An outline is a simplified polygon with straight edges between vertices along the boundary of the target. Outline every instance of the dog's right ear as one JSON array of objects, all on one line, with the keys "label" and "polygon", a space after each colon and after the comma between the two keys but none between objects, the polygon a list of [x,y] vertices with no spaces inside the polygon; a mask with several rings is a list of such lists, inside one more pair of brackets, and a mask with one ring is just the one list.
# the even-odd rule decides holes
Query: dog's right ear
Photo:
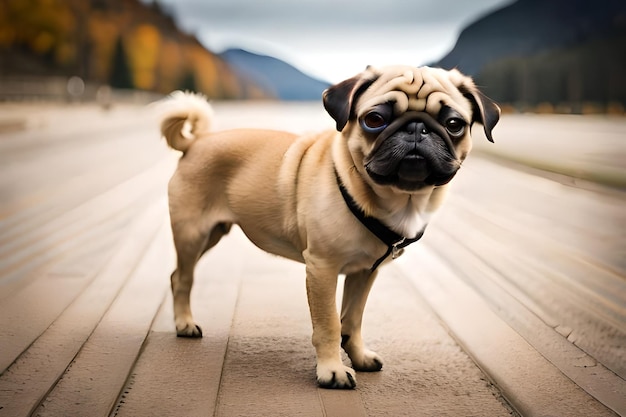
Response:
[{"label": "dog's right ear", "polygon": [[374,80],[361,74],[343,81],[330,87],[323,92],[323,103],[326,110],[336,122],[336,127],[338,131],[342,131],[345,126],[352,116],[354,112],[354,108],[357,96],[372,84]]}]

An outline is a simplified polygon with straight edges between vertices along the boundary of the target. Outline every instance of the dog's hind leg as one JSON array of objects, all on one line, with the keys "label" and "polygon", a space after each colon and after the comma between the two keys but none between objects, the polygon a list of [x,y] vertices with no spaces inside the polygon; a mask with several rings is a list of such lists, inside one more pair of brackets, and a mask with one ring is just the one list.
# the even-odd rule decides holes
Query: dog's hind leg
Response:
[{"label": "dog's hind leg", "polygon": [[195,266],[202,254],[218,243],[221,238],[230,230],[231,223],[219,223],[212,227],[207,235],[200,233],[196,227],[187,227],[173,222],[172,227],[177,255],[177,269],[171,274],[171,285],[173,297],[174,312],[177,335],[181,337],[202,337],[202,329],[194,322],[190,306],[190,294],[193,283]]},{"label": "dog's hind leg", "polygon": [[341,324],[342,346],[348,355],[352,363],[353,368],[358,371],[377,371],[381,370],[383,364],[382,360],[376,353],[365,348],[362,338],[361,332],[362,318],[367,298],[376,276],[377,271],[372,272],[366,270],[359,273],[351,274],[347,275],[345,280],[343,297],[342,301]]}]

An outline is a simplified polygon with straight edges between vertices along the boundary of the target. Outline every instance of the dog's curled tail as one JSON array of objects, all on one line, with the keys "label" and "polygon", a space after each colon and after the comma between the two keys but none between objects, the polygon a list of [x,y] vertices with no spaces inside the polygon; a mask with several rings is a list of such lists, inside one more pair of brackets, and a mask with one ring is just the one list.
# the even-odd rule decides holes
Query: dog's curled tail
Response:
[{"label": "dog's curled tail", "polygon": [[186,152],[193,140],[200,135],[209,132],[213,121],[214,115],[213,110],[207,100],[203,95],[180,91],[175,91],[168,97],[157,104],[159,113],[161,134],[164,136],[169,146],[174,149],[179,151]]}]

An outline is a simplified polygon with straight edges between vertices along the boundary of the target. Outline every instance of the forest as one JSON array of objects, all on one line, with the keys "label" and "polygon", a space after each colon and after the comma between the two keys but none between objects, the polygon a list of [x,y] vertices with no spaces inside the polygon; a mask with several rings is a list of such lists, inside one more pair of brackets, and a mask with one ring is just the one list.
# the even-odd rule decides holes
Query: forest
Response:
[{"label": "forest", "polygon": [[266,97],[266,93],[251,82],[237,76],[223,60],[203,47],[194,36],[180,32],[173,20],[156,1],[147,5],[137,0],[0,0],[0,76],[78,76],[87,82],[110,85],[114,88],[136,89],[164,93],[177,89],[197,90],[212,98],[230,99]]},{"label": "forest", "polygon": [[522,110],[534,109],[545,112],[574,113],[596,113],[600,112],[623,113],[626,105],[626,78],[624,72],[626,65],[626,24],[618,26],[609,36],[598,37],[574,46],[553,49],[530,56],[507,57],[487,63],[475,78],[479,85],[485,86],[485,92],[498,101],[512,105]]}]

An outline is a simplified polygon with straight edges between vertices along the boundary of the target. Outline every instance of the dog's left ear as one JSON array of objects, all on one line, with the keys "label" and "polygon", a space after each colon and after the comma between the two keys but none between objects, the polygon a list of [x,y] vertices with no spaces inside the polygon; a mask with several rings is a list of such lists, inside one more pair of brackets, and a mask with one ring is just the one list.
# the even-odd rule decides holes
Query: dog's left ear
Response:
[{"label": "dog's left ear", "polygon": [[373,83],[374,79],[362,73],[361,74],[343,81],[330,87],[323,92],[323,103],[326,110],[336,122],[336,129],[341,132],[352,116],[354,112],[354,107],[356,103],[356,98],[368,87]]},{"label": "dog's left ear", "polygon": [[477,121],[483,125],[485,134],[488,140],[493,143],[492,130],[499,121],[501,110],[497,104],[479,91],[476,87],[463,85],[460,89],[464,96],[469,99],[472,104],[473,122]]}]

